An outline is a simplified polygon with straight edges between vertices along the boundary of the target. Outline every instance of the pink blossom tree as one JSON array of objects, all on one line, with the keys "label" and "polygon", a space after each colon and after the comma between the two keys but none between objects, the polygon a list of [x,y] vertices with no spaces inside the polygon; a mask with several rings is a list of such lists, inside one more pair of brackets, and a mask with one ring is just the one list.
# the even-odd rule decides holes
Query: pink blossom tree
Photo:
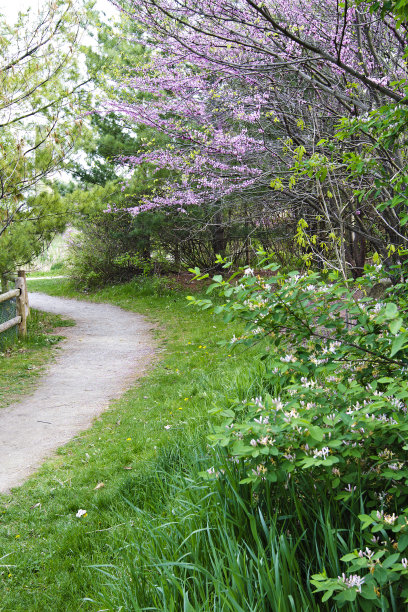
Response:
[{"label": "pink blossom tree", "polygon": [[256,2],[249,0],[204,1],[186,0],[132,0],[126,3],[114,3],[144,32],[138,40],[151,49],[150,63],[134,67],[134,73],[119,87],[136,92],[108,103],[105,109],[123,114],[139,125],[147,126],[168,136],[166,145],[157,149],[150,141],[142,154],[121,159],[131,167],[147,163],[176,171],[162,189],[148,196],[132,213],[171,206],[182,212],[187,206],[211,203],[220,210],[233,206],[251,216],[251,222],[272,227],[277,220],[293,223],[304,222],[297,238],[325,264],[332,256],[346,275],[348,266],[360,272],[364,261],[367,243],[386,258],[388,245],[405,246],[407,237],[401,223],[400,204],[380,207],[381,203],[392,201],[402,191],[393,178],[404,170],[404,143],[399,133],[391,147],[371,125],[390,104],[405,110],[405,59],[406,32],[389,15],[381,19],[362,4],[329,2],[322,4],[297,0]]}]

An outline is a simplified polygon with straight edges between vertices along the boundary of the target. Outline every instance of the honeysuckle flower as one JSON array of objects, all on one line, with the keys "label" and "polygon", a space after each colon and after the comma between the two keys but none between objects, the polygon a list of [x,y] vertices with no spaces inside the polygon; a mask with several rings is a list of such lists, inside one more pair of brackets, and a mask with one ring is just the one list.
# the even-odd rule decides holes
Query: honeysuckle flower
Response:
[{"label": "honeysuckle flower", "polygon": [[317,449],[313,450],[313,457],[316,458],[323,458],[324,461],[330,453],[330,449],[327,447],[323,447],[323,448],[319,450]]},{"label": "honeysuckle flower", "polygon": [[256,398],[252,398],[251,400],[254,404],[260,408],[263,408],[262,397],[254,397]]},{"label": "honeysuckle flower", "polygon": [[290,354],[289,354],[284,357],[282,357],[279,359],[283,362],[289,363],[290,362],[295,362],[296,360],[294,356]]},{"label": "honeysuckle flower", "polygon": [[385,514],[383,518],[384,522],[390,525],[394,525],[398,518],[399,517],[395,515],[395,513],[391,514],[393,515]]},{"label": "honeysuckle flower", "polygon": [[84,509],[79,509],[76,514],[76,517],[79,518],[87,516],[87,511]]},{"label": "honeysuckle flower", "polygon": [[267,425],[269,422],[269,418],[268,416],[264,417],[262,415],[258,418],[255,418],[254,421],[259,424]]},{"label": "honeysuckle flower", "polygon": [[360,550],[358,554],[359,557],[362,558],[367,557],[365,558],[371,559],[371,558],[374,554],[373,550],[372,552],[368,547],[366,547],[365,551]]},{"label": "honeysuckle flower", "polygon": [[347,588],[352,588],[356,587],[359,593],[360,591],[361,593],[361,587],[363,583],[364,585],[365,579],[365,578],[358,575],[354,574],[347,576],[343,573],[340,577],[339,575],[338,578]]}]

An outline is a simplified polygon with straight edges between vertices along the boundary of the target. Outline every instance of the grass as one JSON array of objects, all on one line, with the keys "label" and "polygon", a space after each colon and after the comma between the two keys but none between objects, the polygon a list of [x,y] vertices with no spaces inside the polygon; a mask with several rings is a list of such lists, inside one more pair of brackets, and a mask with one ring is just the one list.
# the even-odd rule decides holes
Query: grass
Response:
[{"label": "grass", "polygon": [[[227,395],[235,397],[240,389],[248,389],[254,379],[248,367],[249,353],[232,353],[217,344],[238,332],[237,327],[227,326],[209,313],[196,312],[187,305],[186,294],[174,281],[159,279],[154,282],[143,280],[109,288],[85,297],[92,300],[105,301],[145,314],[159,325],[161,344],[156,367],[101,416],[93,426],[58,451],[57,455],[45,463],[35,476],[11,494],[0,496],[0,610],[6,612],[51,610],[56,611],[99,610],[97,603],[104,591],[107,576],[93,568],[115,564],[124,568],[123,552],[117,545],[118,540],[124,542],[137,521],[133,507],[148,507],[154,498],[156,510],[165,516],[169,509],[169,492],[164,486],[160,489],[157,475],[182,467],[190,455],[205,463],[205,436],[208,430],[208,409],[220,404]],[[73,297],[77,295],[65,279],[51,280],[29,281],[29,290],[41,290],[54,295]],[[86,509],[87,515],[77,519],[77,509]]]},{"label": "grass", "polygon": [[23,395],[31,392],[36,384],[38,377],[55,354],[50,348],[56,345],[64,336],[54,333],[56,329],[70,326],[75,323],[58,315],[32,310],[27,322],[28,326],[28,334],[26,339],[20,339],[15,342],[4,343],[0,348],[0,409],[10,404]]},{"label": "grass", "polygon": [[62,267],[57,269],[49,270],[39,270],[37,271],[35,270],[28,273],[27,276],[28,279],[33,278],[45,278],[59,276],[65,276],[66,274],[66,269]]}]

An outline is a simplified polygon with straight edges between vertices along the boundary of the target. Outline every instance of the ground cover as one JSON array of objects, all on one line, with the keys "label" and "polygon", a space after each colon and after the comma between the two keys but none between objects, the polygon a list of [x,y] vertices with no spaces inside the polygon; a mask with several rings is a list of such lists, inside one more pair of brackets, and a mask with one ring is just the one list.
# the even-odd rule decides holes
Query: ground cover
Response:
[{"label": "ground cover", "polygon": [[[139,385],[129,391],[95,422],[94,426],[60,450],[57,456],[46,463],[38,474],[11,495],[1,497],[0,512],[0,611],[100,609],[98,604],[83,599],[99,600],[107,577],[90,566],[114,563],[124,567],[123,552],[117,545],[116,536],[123,540],[138,520],[129,502],[142,507],[155,501],[155,511],[164,514],[171,496],[165,486],[160,489],[157,474],[165,469],[174,471],[189,460],[185,458],[205,454],[205,436],[208,431],[209,409],[219,404],[226,393],[236,394],[238,386],[249,387],[251,378],[248,371],[249,352],[233,353],[218,345],[218,340],[227,339],[240,328],[226,325],[209,313],[200,313],[188,307],[185,290],[177,290],[175,281],[156,279],[108,288],[90,297],[144,313],[159,324],[161,340],[159,363]],[[47,280],[29,282],[29,290],[42,290],[58,296],[78,296],[65,279]],[[77,516],[79,510],[86,510],[86,515]]]},{"label": "ground cover", "polygon": [[0,408],[7,406],[23,395],[32,391],[34,385],[45,366],[53,356],[54,352],[49,349],[57,344],[64,337],[61,328],[72,326],[74,322],[57,315],[32,310],[27,322],[28,328],[28,334],[26,339],[20,339],[13,343],[7,343],[0,347]]}]

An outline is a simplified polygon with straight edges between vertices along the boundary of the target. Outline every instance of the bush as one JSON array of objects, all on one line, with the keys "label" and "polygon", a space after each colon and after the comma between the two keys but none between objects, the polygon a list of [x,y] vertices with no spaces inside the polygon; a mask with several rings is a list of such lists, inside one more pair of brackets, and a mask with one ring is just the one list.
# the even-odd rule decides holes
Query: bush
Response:
[{"label": "bush", "polygon": [[[375,271],[370,268],[357,297],[354,287],[332,275],[325,281],[317,274],[280,273],[278,267],[264,259],[260,276],[250,269],[225,281],[221,275],[215,276],[207,292],[217,292],[224,300],[214,305],[211,299],[189,299],[197,306],[223,314],[226,322],[238,318],[246,321],[246,331],[242,337],[232,339],[235,345],[250,345],[261,340],[266,341],[264,391],[261,396],[229,401],[229,405],[216,410],[223,420],[211,437],[216,446],[224,448],[229,460],[238,462],[244,471],[241,486],[249,486],[259,497],[260,508],[272,502],[278,515],[299,516],[299,504],[322,508],[332,516],[342,517],[341,529],[366,533],[364,544],[359,540],[354,543],[362,549],[341,557],[351,566],[330,579],[324,572],[313,576],[312,584],[325,593],[323,602],[333,596],[338,606],[348,605],[358,597],[360,609],[401,609],[407,601],[408,550],[408,458],[407,383],[408,345],[406,302],[403,292],[394,291],[393,297],[378,303],[365,295]],[[311,517],[304,516],[304,528],[310,530],[317,510],[311,510]],[[363,525],[357,526],[359,513]]]},{"label": "bush", "polygon": [[111,282],[119,282],[126,281],[137,275],[149,273],[151,269],[150,253],[145,251],[146,244],[143,240],[134,237],[132,216],[127,213],[96,213],[83,220],[81,224],[82,231],[71,240],[69,255],[69,272],[76,285],[90,289],[103,286]]}]

